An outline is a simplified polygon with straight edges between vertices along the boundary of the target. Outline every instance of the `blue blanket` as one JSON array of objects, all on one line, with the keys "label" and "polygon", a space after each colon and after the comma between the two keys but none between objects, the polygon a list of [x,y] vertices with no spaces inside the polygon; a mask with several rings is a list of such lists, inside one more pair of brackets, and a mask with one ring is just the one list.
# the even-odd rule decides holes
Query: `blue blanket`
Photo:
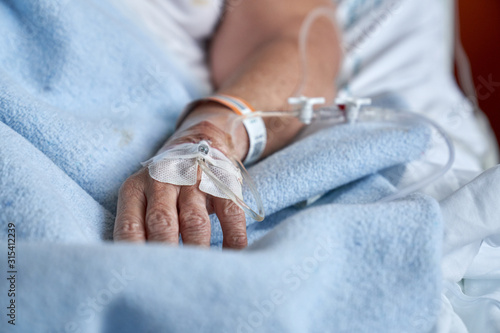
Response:
[{"label": "blue blanket", "polygon": [[[181,108],[200,91],[176,60],[158,51],[148,39],[110,5],[101,1],[0,1],[0,236],[0,247],[7,253],[9,226],[16,229],[15,259],[7,265],[6,254],[0,265],[7,278],[0,281],[2,311],[1,332],[376,332],[428,332],[437,316],[436,301],[439,297],[441,224],[439,208],[434,200],[417,194],[393,203],[377,204],[377,200],[394,191],[393,185],[378,172],[420,157],[428,142],[428,130],[422,127],[400,128],[393,125],[344,125],[324,130],[295,143],[249,169],[261,194],[268,218],[262,223],[247,221],[250,246],[242,251],[219,251],[223,236],[215,216],[212,220],[212,250],[158,245],[111,244],[111,238],[118,189],[122,182],[156,151],[172,131]],[[299,205],[304,200],[323,193],[327,194],[310,206]]]}]

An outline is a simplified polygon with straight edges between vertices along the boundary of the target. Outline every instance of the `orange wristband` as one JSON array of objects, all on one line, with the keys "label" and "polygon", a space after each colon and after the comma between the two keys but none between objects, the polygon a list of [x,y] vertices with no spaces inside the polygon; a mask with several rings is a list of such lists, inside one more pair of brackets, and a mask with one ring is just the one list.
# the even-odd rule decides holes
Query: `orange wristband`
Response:
[{"label": "orange wristband", "polygon": [[[245,119],[242,122],[247,132],[249,139],[249,150],[244,161],[246,165],[251,164],[259,159],[265,148],[267,141],[267,131],[264,122],[261,117],[252,117]],[[242,117],[250,114],[256,110],[247,102],[240,98],[224,94],[217,94],[202,99],[196,100],[186,106],[177,123],[177,128],[182,123],[189,113],[197,106],[202,103],[211,102],[215,102],[227,107],[235,113]]]}]

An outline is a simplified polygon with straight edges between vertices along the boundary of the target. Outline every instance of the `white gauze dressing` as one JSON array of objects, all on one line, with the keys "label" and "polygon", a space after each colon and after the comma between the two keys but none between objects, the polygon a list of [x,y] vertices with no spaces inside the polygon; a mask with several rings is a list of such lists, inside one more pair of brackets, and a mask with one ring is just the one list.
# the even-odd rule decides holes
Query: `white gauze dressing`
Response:
[{"label": "white gauze dressing", "polygon": [[[201,172],[201,180],[199,186],[201,191],[216,197],[227,199],[231,199],[225,192],[229,189],[239,199],[243,200],[242,191],[242,176],[240,170],[220,151],[210,146],[208,142],[204,140],[198,143],[185,143],[174,146],[159,154],[147,161],[140,164],[147,166],[151,177],[159,182],[182,186],[191,186],[196,184],[198,179],[198,173]],[[227,189],[222,188],[217,182],[224,184]]]}]

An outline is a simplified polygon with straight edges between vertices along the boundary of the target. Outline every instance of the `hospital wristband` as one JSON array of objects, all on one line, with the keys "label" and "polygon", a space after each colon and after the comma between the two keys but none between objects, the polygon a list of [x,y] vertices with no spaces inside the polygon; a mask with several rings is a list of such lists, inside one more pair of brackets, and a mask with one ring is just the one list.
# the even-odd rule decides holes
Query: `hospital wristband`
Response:
[{"label": "hospital wristband", "polygon": [[[245,160],[242,162],[246,165],[251,164],[258,160],[262,154],[266,146],[267,140],[267,130],[264,122],[261,117],[253,117],[242,120],[242,122],[247,132],[249,139],[249,148]],[[192,110],[201,103],[208,102],[214,102],[227,107],[237,114],[241,116],[247,115],[256,111],[248,103],[241,99],[236,97],[224,94],[218,94],[194,101],[188,105],[179,119],[178,125],[185,119],[191,110]]]}]

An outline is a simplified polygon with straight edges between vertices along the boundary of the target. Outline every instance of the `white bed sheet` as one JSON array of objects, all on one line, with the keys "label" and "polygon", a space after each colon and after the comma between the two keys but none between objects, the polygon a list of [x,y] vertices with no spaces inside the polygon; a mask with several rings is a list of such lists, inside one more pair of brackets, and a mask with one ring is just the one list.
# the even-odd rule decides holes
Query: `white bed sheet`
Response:
[{"label": "white bed sheet", "polygon": [[[470,104],[457,87],[451,71],[454,4],[451,0],[403,0],[392,6],[369,33],[364,36],[364,42],[345,58],[338,86],[355,96],[372,97],[395,94],[407,103],[409,110],[422,113],[440,124],[453,139],[457,155],[453,168],[442,178],[422,191],[441,201],[445,225],[444,252],[442,265],[444,290],[441,296],[441,315],[433,333],[500,333],[500,210],[497,203],[500,196],[500,170],[498,166],[482,174],[489,153],[493,148],[490,139],[474,113]],[[420,179],[445,163],[448,155],[444,143],[437,142],[423,160],[410,164],[399,186],[403,187]],[[345,13],[350,10],[341,6],[356,6],[356,0],[340,2],[339,11]],[[348,44],[358,39],[356,33],[346,32],[344,43]]]},{"label": "white bed sheet", "polygon": [[440,321],[434,330],[437,332],[449,332],[458,333],[467,332],[496,333],[500,332],[500,218],[498,200],[500,196],[500,165],[488,170],[441,202],[441,206],[445,223],[445,231],[442,266],[444,283],[443,306]]}]

